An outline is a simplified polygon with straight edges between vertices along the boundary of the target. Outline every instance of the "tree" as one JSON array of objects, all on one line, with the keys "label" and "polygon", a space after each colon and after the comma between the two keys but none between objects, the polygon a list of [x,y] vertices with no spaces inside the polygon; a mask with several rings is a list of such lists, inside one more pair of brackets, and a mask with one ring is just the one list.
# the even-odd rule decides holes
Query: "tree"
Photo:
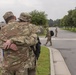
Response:
[{"label": "tree", "polygon": [[60,26],[60,19],[55,19],[57,20],[54,20],[53,24],[55,25],[53,26]]},{"label": "tree", "polygon": [[47,21],[49,22],[48,23],[50,27],[53,26],[53,20],[51,19]]},{"label": "tree", "polygon": [[[61,26],[70,27],[72,28],[74,26],[74,20],[73,19],[74,19],[73,16],[74,14],[73,14],[73,10],[70,10],[68,11],[68,15],[66,15],[61,19],[60,24]],[[72,14],[73,14],[73,15]]]},{"label": "tree", "polygon": [[45,12],[40,12],[36,10],[33,11],[29,13],[32,15],[31,22],[34,24],[39,25],[46,26],[48,22],[47,19],[47,14],[46,16]]},{"label": "tree", "polygon": [[76,27],[76,9],[72,11],[72,16],[71,14],[73,22],[73,27]]}]

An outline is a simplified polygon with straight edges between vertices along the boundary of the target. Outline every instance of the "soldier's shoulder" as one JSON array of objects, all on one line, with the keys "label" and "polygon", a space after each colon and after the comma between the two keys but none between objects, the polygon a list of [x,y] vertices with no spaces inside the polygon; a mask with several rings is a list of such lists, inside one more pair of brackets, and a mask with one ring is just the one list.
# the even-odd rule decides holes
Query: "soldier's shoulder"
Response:
[{"label": "soldier's shoulder", "polygon": [[4,31],[11,30],[13,28],[19,27],[18,26],[18,22],[11,22],[7,24],[0,30]]},{"label": "soldier's shoulder", "polygon": [[7,26],[11,28],[12,27],[16,27],[20,24],[17,22],[12,22],[7,25]]},{"label": "soldier's shoulder", "polygon": [[37,28],[39,27],[34,24],[29,24],[28,26],[32,28]]},{"label": "soldier's shoulder", "polygon": [[11,25],[14,25],[12,26],[17,25],[20,23],[16,22],[12,22],[8,23],[8,26]]},{"label": "soldier's shoulder", "polygon": [[31,23],[28,25],[32,26],[36,26],[37,25]]}]

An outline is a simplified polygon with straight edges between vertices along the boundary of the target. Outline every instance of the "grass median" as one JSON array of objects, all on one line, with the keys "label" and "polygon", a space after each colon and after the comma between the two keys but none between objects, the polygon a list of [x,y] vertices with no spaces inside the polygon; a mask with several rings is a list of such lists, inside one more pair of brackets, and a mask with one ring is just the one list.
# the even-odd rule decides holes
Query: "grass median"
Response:
[{"label": "grass median", "polygon": [[37,62],[37,66],[36,75],[50,75],[50,56],[49,58],[50,54],[49,49],[47,47],[43,46],[42,45],[41,50],[40,56]]}]

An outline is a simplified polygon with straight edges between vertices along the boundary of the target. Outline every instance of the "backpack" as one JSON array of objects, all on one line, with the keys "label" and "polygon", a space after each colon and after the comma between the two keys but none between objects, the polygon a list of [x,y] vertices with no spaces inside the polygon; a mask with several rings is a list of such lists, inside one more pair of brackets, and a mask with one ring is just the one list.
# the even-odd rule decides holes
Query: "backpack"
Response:
[{"label": "backpack", "polygon": [[41,44],[39,37],[37,37],[38,43],[36,45],[36,49],[35,51],[34,46],[30,46],[32,49],[34,53],[37,60],[38,60],[39,56],[40,56]]},{"label": "backpack", "polygon": [[36,49],[35,54],[38,61],[39,56],[40,56],[41,44],[39,37],[37,37],[38,43],[36,45]]},{"label": "backpack", "polygon": [[52,36],[54,36],[54,33],[51,29],[50,34]]}]

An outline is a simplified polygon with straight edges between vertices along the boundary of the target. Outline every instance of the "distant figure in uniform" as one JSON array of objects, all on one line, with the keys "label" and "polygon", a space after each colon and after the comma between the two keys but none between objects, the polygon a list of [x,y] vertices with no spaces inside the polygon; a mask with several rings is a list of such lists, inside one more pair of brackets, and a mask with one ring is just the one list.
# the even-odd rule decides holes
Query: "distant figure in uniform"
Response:
[{"label": "distant figure in uniform", "polygon": [[[3,17],[7,24],[8,25],[4,26],[0,32],[0,46],[2,46],[1,48],[3,49],[4,57],[3,61],[2,70],[1,74],[4,75],[31,75],[26,72],[28,72],[28,68],[35,68],[35,62],[32,61],[35,61],[35,56],[33,52],[33,51],[30,46],[35,45],[36,45],[38,41],[37,42],[37,37],[36,33],[37,29],[36,26],[34,29],[34,26],[28,23],[23,22],[19,23],[21,22],[16,22],[16,18],[11,11],[7,12],[6,12]],[[27,17],[25,16],[24,16],[25,18]],[[34,73],[33,75],[35,75]]]},{"label": "distant figure in uniform", "polygon": [[50,42],[50,46],[52,46],[52,40],[51,39],[52,37],[48,28],[47,31],[45,38],[47,38],[47,40],[45,44],[44,43],[45,47],[49,41]]},{"label": "distant figure in uniform", "polygon": [[58,31],[56,26],[55,31],[55,37],[57,37]]}]

